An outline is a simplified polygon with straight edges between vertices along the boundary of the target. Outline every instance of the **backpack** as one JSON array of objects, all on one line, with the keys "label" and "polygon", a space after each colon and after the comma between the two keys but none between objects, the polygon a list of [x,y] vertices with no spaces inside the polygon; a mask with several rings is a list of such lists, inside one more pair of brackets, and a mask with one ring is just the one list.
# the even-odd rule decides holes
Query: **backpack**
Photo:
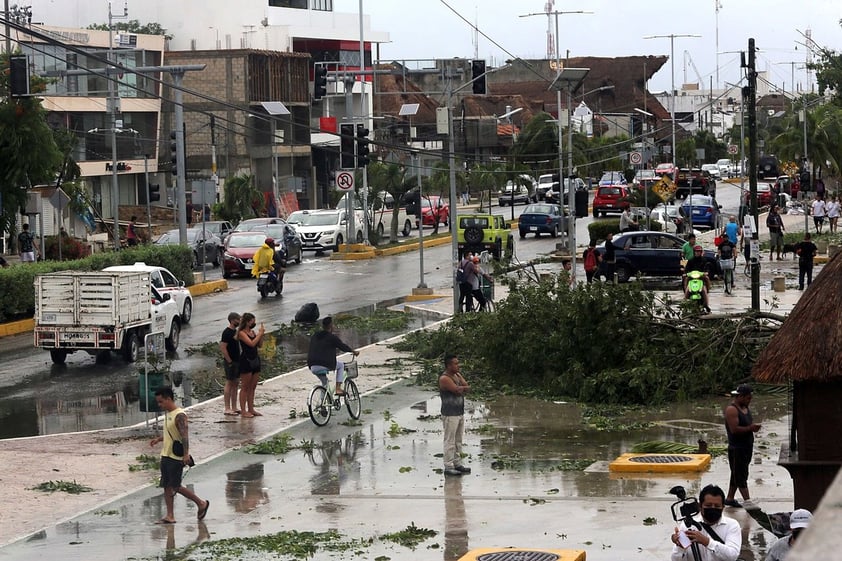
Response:
[{"label": "backpack", "polygon": [[584,259],[584,267],[586,271],[591,271],[596,270],[598,266],[596,254],[596,250],[590,250],[590,249],[586,251]]},{"label": "backpack", "polygon": [[460,263],[460,265],[456,270],[456,281],[459,283],[464,283],[468,282],[467,280],[467,276],[465,272]]}]

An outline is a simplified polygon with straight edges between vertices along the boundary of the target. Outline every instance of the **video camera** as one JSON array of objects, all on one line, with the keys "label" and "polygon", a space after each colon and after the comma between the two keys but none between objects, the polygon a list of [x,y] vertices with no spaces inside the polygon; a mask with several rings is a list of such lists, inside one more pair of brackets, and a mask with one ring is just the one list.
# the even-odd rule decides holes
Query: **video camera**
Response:
[{"label": "video camera", "polygon": [[700,512],[700,506],[697,499],[693,497],[688,498],[684,487],[679,485],[673,487],[669,490],[669,494],[675,495],[679,500],[671,505],[671,510],[674,521],[689,520],[694,516]]}]

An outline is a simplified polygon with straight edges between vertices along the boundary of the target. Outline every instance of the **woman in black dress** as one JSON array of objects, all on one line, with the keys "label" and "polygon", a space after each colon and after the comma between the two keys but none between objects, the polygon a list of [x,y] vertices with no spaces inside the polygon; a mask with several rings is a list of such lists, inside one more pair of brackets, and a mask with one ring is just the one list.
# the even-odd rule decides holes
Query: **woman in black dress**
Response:
[{"label": "woman in black dress", "polygon": [[260,359],[257,351],[262,342],[265,331],[263,323],[260,324],[259,330],[255,333],[256,320],[254,315],[250,313],[243,313],[237,331],[237,338],[241,345],[240,365],[240,373],[241,385],[239,399],[240,408],[242,417],[249,418],[263,415],[254,409],[254,397],[260,371]]}]

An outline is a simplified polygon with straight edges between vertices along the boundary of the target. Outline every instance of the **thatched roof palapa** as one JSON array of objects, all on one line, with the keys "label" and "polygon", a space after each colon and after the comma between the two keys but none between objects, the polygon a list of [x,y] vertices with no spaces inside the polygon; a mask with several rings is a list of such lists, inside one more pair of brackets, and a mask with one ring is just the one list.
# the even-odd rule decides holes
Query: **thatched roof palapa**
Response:
[{"label": "thatched roof palapa", "polygon": [[823,268],[762,352],[752,370],[754,379],[763,383],[782,383],[811,380],[824,381],[842,377],[842,317],[840,310],[842,300],[842,253],[838,253]]}]

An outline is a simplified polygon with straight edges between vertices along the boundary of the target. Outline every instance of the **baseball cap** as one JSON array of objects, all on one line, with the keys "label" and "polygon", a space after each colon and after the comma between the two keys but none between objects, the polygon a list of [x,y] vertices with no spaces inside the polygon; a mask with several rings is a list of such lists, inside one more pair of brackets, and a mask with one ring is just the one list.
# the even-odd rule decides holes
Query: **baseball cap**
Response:
[{"label": "baseball cap", "polygon": [[273,246],[274,244],[275,243],[273,238],[269,237],[268,236],[265,240],[265,244],[269,246]]},{"label": "baseball cap", "polygon": [[736,389],[731,392],[731,396],[746,395],[750,395],[754,392],[749,384],[740,384]]},{"label": "baseball cap", "polygon": [[799,529],[807,528],[810,523],[812,518],[812,514],[808,510],[804,509],[796,509],[790,516],[790,528],[794,530]]},{"label": "baseball cap", "polygon": [[701,245],[697,245],[693,247],[694,251],[703,251],[703,247]]}]

